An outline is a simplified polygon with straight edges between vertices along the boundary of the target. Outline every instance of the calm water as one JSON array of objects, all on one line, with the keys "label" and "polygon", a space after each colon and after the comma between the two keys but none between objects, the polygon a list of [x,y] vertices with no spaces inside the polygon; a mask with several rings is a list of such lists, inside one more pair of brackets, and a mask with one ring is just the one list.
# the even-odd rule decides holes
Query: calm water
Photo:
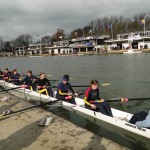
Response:
[{"label": "calm water", "polygon": [[[0,67],[3,69],[7,67],[11,69],[18,68],[19,73],[26,73],[27,70],[30,69],[32,70],[34,74],[38,74],[42,71],[48,74],[54,75],[48,79],[57,79],[61,80],[63,75],[66,73],[70,75],[71,79],[70,82],[73,84],[89,84],[92,79],[97,79],[101,83],[110,83],[110,86],[100,87],[101,96],[105,99],[120,97],[137,98],[150,97],[150,54],[134,54],[132,55],[103,55],[99,56],[95,55],[87,56],[55,56],[47,57],[49,56],[43,57],[20,57],[4,58],[0,58]],[[126,104],[123,104],[123,108],[119,103],[112,104],[112,106],[121,109],[125,110],[132,113],[142,110],[149,110],[150,101],[131,101]],[[85,88],[76,89],[80,91],[87,89]],[[56,85],[59,83],[55,83]]]}]

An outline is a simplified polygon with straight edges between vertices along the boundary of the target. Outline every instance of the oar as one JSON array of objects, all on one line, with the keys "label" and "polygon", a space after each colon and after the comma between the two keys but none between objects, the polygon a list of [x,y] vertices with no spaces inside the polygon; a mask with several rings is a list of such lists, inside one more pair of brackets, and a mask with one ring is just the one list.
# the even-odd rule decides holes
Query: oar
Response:
[{"label": "oar", "polygon": [[[72,87],[90,87],[90,85],[72,85]],[[101,86],[108,86],[112,84],[109,83],[105,83],[103,84],[99,85]],[[52,88],[57,88],[59,86],[52,86]]]},{"label": "oar", "polygon": [[54,76],[50,74],[48,75],[48,74],[46,76]]},{"label": "oar", "polygon": [[55,82],[60,80],[55,80],[52,79],[48,81],[52,81]]},{"label": "oar", "polygon": [[8,89],[2,90],[0,92],[6,92],[12,90],[19,89],[20,88],[24,88],[20,86],[18,87]]},{"label": "oar", "polygon": [[25,85],[22,85],[20,86],[8,89],[1,90],[0,92],[7,92],[8,91],[17,89],[22,88],[27,88],[29,86]]},{"label": "oar", "polygon": [[[13,88],[7,89],[0,91],[0,93],[3,92],[7,92],[8,91],[17,89],[22,88],[27,88],[29,86],[22,85],[21,86]],[[54,82],[58,81],[60,80],[48,80]]]},{"label": "oar", "polygon": [[105,101],[112,102],[120,102],[118,101],[125,102],[131,101],[144,100],[150,100],[150,98],[119,98],[115,99],[109,99]]},{"label": "oar", "polygon": [[[21,76],[26,76],[26,74],[22,73]],[[54,75],[48,74],[45,75],[48,76],[52,76]],[[33,75],[36,76],[41,76],[39,75]]]},{"label": "oar", "polygon": [[29,107],[22,109],[16,111],[8,110],[4,112],[2,112],[4,113],[0,115],[0,117],[6,116],[18,113],[28,110],[39,107],[49,104],[50,105],[52,105],[60,101],[62,100],[60,100],[56,99],[58,100],[48,102],[46,103],[41,104]]},{"label": "oar", "polygon": [[[78,95],[77,97],[80,96],[85,94],[85,92],[78,93],[77,91]],[[76,96],[73,95],[73,97],[76,97]]]},{"label": "oar", "polygon": [[[72,87],[90,87],[90,85],[72,85]],[[103,84],[99,85],[101,86],[107,86],[111,84],[109,83],[105,83]]]}]

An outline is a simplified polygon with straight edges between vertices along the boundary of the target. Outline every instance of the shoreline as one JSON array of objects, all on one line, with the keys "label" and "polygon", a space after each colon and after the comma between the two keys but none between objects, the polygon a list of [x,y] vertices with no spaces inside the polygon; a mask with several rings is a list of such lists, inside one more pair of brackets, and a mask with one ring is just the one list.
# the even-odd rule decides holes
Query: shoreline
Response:
[{"label": "shoreline", "polygon": [[[41,108],[37,108],[25,112],[12,115],[9,117],[0,118],[0,134],[1,132],[0,141],[0,150],[28,150],[36,149],[37,150],[45,150],[49,149],[56,150],[92,150],[92,149],[97,150],[101,149],[106,150],[125,150],[128,149],[108,139],[94,134],[86,129],[84,129],[63,118]],[[0,99],[5,96],[10,97],[10,101],[4,102],[0,101],[0,113],[6,110],[12,109],[13,110],[19,110],[23,108],[30,107],[31,103],[19,99],[9,94],[4,94],[0,96]],[[45,127],[38,126],[38,122],[42,119],[49,116],[53,118],[53,122],[49,126]]]},{"label": "shoreline", "polygon": [[[123,52],[127,52],[129,50],[110,50],[112,51],[108,51],[107,53],[101,53],[90,51],[92,52],[78,52],[78,54],[55,54],[51,55],[53,54],[48,54],[34,55],[19,55],[15,56],[17,55],[7,56],[0,56],[1,57],[3,58],[8,57],[8,58],[15,57],[37,57],[52,56],[75,56],[90,55],[101,55],[116,54],[123,54]],[[150,49],[135,49],[135,51],[142,51],[142,53],[150,53]]]}]

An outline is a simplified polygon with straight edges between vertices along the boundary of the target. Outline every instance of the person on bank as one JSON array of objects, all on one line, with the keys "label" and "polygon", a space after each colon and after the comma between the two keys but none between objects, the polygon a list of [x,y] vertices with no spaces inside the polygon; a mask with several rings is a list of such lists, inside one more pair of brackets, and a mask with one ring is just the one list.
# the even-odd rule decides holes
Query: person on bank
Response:
[{"label": "person on bank", "polygon": [[92,85],[86,90],[84,100],[85,104],[85,108],[95,111],[100,112],[103,114],[113,117],[113,115],[110,107],[108,103],[108,102],[103,99],[100,98],[99,94],[99,90],[98,85],[99,87],[99,82],[96,80],[92,80],[90,84]]},{"label": "person on bank", "polygon": [[12,73],[10,78],[10,82],[11,82],[16,85],[20,85],[21,81],[20,83],[21,80],[21,77],[19,73],[18,74],[17,69],[14,69]]},{"label": "person on bank", "polygon": [[78,96],[78,95],[74,90],[69,82],[69,75],[65,74],[67,75],[64,75],[62,81],[58,86],[56,97],[56,98],[70,103],[75,104],[76,104],[74,96]]},{"label": "person on bank", "polygon": [[33,82],[35,82],[37,78],[34,76],[33,75],[31,70],[29,70],[28,69],[27,74],[21,82],[21,84],[26,85],[26,89],[27,88],[32,90],[36,88],[34,87],[33,86]]},{"label": "person on bank", "polygon": [[140,111],[142,112],[135,113],[131,118],[129,121],[129,123],[134,124],[139,127],[141,127],[150,128],[150,110],[148,113],[144,111]]},{"label": "person on bank", "polygon": [[46,76],[44,72],[41,72],[40,75],[39,79],[36,80],[33,84],[34,88],[36,86],[37,87],[37,91],[40,93],[48,95],[53,97],[53,91],[51,87],[50,88],[51,84],[50,81],[44,76]]}]

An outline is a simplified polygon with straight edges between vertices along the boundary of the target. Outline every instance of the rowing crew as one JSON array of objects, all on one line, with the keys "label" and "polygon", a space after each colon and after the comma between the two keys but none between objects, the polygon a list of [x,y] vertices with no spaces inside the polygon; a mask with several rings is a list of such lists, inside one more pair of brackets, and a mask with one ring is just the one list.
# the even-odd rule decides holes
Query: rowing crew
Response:
[{"label": "rowing crew", "polygon": [[50,88],[51,84],[50,81],[45,77],[45,73],[43,72],[40,73],[39,78],[38,78],[33,75],[31,70],[29,70],[27,71],[27,75],[26,75],[23,80],[21,76],[17,71],[17,69],[15,69],[11,72],[6,68],[3,74],[3,77],[1,72],[1,79],[5,80],[6,82],[10,82],[16,85],[22,85],[22,87],[27,88],[31,90],[37,91],[36,90],[40,93],[48,95],[53,97],[53,92],[51,86]]},{"label": "rowing crew", "polygon": [[[8,82],[12,82],[14,84],[18,85],[23,84],[25,88],[29,88],[32,90],[36,91],[36,90],[40,93],[48,95],[53,97],[54,96],[50,81],[45,77],[45,73],[43,72],[40,73],[40,77],[38,78],[32,75],[32,71],[30,69],[27,73],[27,76],[22,80],[20,75],[17,71],[17,69],[14,69],[12,73],[6,68],[3,75],[3,79]],[[111,109],[109,105],[105,100],[100,98],[99,93],[99,87],[98,89],[99,84],[97,80],[92,80],[91,82],[91,86],[86,90],[85,99],[84,97],[85,107],[88,109],[97,111],[109,116],[113,116],[112,113]],[[65,74],[67,75],[64,75],[61,83],[59,83],[57,90],[56,98],[61,100],[66,101],[73,104],[76,104],[75,99],[76,95],[77,97],[78,95],[72,87],[70,83],[69,82],[69,75]]]},{"label": "rowing crew", "polygon": [[[32,71],[30,69],[27,73],[27,76],[22,80],[20,75],[15,68],[13,71],[14,72],[11,72],[6,68],[4,72],[0,71],[0,79],[4,79],[6,81],[10,81],[17,85],[22,83],[23,84],[27,86],[23,86],[32,90],[36,90],[41,93],[44,93],[50,96],[54,96],[53,93],[52,89],[50,86],[51,84],[47,78],[45,78],[45,73],[43,72],[40,73],[40,77],[38,78],[32,75]],[[86,90],[86,91],[84,99],[85,104],[85,108],[103,113],[104,114],[113,117],[111,109],[109,105],[105,100],[100,98],[99,93],[99,88],[98,90],[99,82],[96,80],[92,80],[90,84],[92,85]],[[64,75],[64,76],[61,83],[58,85],[56,97],[58,99],[69,102],[69,103],[76,104],[75,100],[75,96],[79,96],[78,95],[74,90],[69,82],[69,75]],[[135,113],[129,121],[129,123],[134,124],[135,124],[140,127],[146,127],[146,128],[150,127],[150,111],[149,113],[142,111],[143,112]],[[124,100],[124,98],[121,99]]]}]

